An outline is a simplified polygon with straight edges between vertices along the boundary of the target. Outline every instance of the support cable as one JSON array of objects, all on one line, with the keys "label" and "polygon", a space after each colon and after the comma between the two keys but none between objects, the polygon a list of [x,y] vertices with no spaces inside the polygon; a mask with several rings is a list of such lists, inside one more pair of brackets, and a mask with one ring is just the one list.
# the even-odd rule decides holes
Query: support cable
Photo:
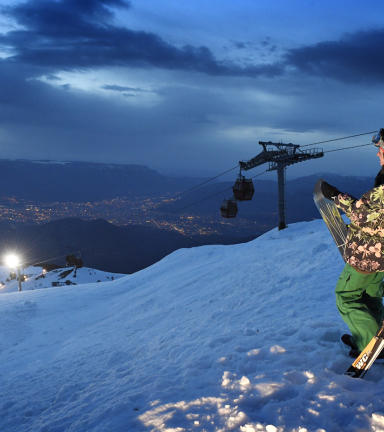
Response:
[{"label": "support cable", "polygon": [[182,192],[175,196],[156,205],[142,211],[142,212],[132,215],[132,217],[135,217],[152,210],[157,208],[176,199],[177,198],[191,191],[196,189],[205,184],[225,174],[238,168],[238,164],[236,166],[216,176],[197,185],[183,192]]},{"label": "support cable", "polygon": [[327,153],[332,152],[345,150],[361,147],[368,146],[372,146],[373,144],[371,143],[367,143],[369,144],[364,144],[360,145],[347,147],[338,149],[331,150],[323,152],[323,153]]},{"label": "support cable", "polygon": [[[140,215],[148,211],[152,210],[172,201],[177,198],[219,177],[239,167],[238,165],[218,175],[195,186],[173,197],[143,211],[131,217],[135,217]],[[165,214],[162,218],[167,217],[167,216],[181,211],[192,206],[211,198],[220,194],[232,188],[233,187],[229,187],[219,192],[202,199],[182,208],[172,212]],[[306,145],[299,147],[305,147],[349,138],[376,133],[376,131],[368,132],[367,133],[349,136]],[[64,257],[68,254],[57,256],[57,257],[42,261],[30,264],[26,262],[20,265],[27,265],[32,266],[46,263]],[[372,145],[372,143],[359,145],[326,151],[322,153],[326,153],[345,150],[361,147]],[[96,246],[104,242],[100,242],[81,249],[83,251]],[[250,178],[253,179],[262,175],[269,171],[267,170]],[[159,217],[152,221],[156,221],[160,219]],[[79,251],[81,255],[81,251],[79,250]]]},{"label": "support cable", "polygon": [[[31,266],[35,266],[39,264],[43,264],[48,262],[54,260],[61,258],[66,257],[67,254],[59,256],[58,256],[54,258],[49,259],[44,261],[37,262],[32,264],[30,264],[27,262],[21,264],[22,266],[25,265]],[[84,250],[83,248],[82,250]]]},{"label": "support cable", "polygon": [[[239,167],[237,164],[236,166],[228,170],[197,185],[185,191],[178,194],[173,197],[163,201],[162,202],[142,211],[142,212],[132,215],[132,218],[139,216],[142,214],[155,209],[176,199],[189,192],[198,188],[203,185],[212,181],[223,175],[228,173]],[[49,262],[57,259],[66,257],[68,255],[61,255],[47,260],[38,262],[30,265],[32,266]],[[80,250],[84,251],[93,247],[97,246],[104,242],[98,242],[86,247]],[[207,197],[200,201],[202,201],[212,197]],[[79,249],[80,254],[81,256],[81,252]],[[23,264],[28,264],[27,262]],[[196,204],[198,203],[193,203]]]},{"label": "support cable", "polygon": [[[229,187],[219,192],[209,196],[191,204],[186,206],[182,208],[166,214],[165,214],[162,218],[168,217],[167,216],[181,211],[194,205],[213,197],[218,195],[226,191],[233,188],[231,187]],[[252,177],[251,179],[253,179],[260,176],[268,171],[268,170],[265,171]],[[156,221],[160,219],[160,217],[159,217],[155,219],[153,220]]]},{"label": "support cable", "polygon": [[333,139],[320,142],[312,143],[313,144],[301,145],[300,148],[301,148],[314,145],[326,143],[341,140],[356,137],[375,133],[376,135],[377,131],[377,130],[375,131],[349,136]]}]

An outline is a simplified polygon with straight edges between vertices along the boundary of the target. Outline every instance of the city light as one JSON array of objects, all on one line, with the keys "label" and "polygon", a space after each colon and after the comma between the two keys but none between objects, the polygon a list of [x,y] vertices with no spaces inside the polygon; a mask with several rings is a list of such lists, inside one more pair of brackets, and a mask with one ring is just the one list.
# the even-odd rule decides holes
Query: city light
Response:
[{"label": "city light", "polygon": [[5,262],[8,267],[13,268],[17,267],[18,266],[20,262],[19,258],[15,255],[9,255],[5,258]]}]

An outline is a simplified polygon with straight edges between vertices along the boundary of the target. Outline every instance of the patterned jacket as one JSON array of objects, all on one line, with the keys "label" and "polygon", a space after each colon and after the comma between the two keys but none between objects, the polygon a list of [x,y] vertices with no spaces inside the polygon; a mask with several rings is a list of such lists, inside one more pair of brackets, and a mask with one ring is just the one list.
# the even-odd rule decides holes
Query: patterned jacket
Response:
[{"label": "patterned jacket", "polygon": [[380,185],[363,194],[359,200],[345,193],[341,193],[334,198],[335,205],[342,210],[349,217],[351,222],[348,231],[347,242],[344,255],[345,260],[352,266],[363,271],[374,272],[384,271],[384,185]]}]

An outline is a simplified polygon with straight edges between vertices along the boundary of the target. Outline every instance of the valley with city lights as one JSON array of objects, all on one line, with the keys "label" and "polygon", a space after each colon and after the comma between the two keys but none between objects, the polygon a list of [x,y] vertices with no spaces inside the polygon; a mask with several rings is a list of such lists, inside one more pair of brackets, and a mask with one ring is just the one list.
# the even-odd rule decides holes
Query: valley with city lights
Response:
[{"label": "valley with city lights", "polygon": [[86,220],[104,219],[111,223],[119,226],[130,225],[138,225],[151,226],[172,231],[176,231],[184,235],[202,235],[221,234],[225,232],[238,236],[251,235],[257,235],[273,227],[275,222],[273,212],[269,215],[270,219],[258,224],[254,221],[245,219],[240,217],[236,222],[222,218],[219,211],[213,214],[200,214],[191,209],[190,211],[169,215],[158,212],[154,213],[146,212],[146,209],[156,206],[170,198],[166,196],[135,200],[134,198],[124,197],[90,203],[77,203],[73,202],[61,203],[57,202],[49,203],[30,202],[15,198],[0,197],[0,213],[0,221],[9,221],[15,225],[20,223],[35,224],[43,224],[55,220],[66,218],[78,218]]}]

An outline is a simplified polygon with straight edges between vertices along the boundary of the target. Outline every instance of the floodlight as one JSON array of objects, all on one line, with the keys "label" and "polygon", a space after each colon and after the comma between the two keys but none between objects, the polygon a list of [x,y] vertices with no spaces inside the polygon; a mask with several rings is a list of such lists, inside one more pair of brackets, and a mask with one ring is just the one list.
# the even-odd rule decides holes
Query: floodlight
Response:
[{"label": "floodlight", "polygon": [[17,267],[20,263],[19,257],[18,257],[15,255],[8,255],[5,259],[6,264],[8,267],[13,268]]}]

